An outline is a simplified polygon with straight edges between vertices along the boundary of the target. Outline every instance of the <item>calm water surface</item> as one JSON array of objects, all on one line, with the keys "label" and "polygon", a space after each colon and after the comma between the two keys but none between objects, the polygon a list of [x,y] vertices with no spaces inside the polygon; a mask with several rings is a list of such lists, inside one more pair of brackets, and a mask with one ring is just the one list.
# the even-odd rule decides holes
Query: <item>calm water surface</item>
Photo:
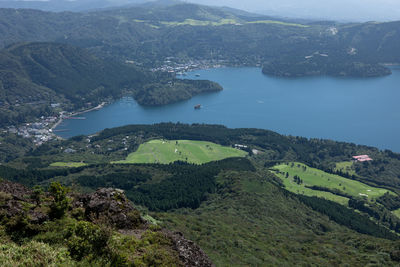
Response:
[{"label": "calm water surface", "polygon": [[[246,127],[270,129],[279,133],[299,136],[323,138],[369,145],[400,152],[400,68],[393,68],[393,74],[387,77],[362,79],[321,77],[302,78],[290,79],[264,76],[259,68],[221,68],[190,72],[186,78],[211,80],[219,83],[225,88],[222,92],[199,95],[187,101],[160,107],[141,107],[131,98],[124,98],[98,111],[90,112],[85,114],[86,120],[66,120],[57,129],[69,129],[65,132],[58,132],[61,137],[69,137],[82,134],[92,134],[103,129],[130,124],[149,124],[164,122],[203,123],[222,124],[232,128]],[[202,104],[202,109],[194,111],[194,104]],[[200,77],[195,76],[200,73]]]}]

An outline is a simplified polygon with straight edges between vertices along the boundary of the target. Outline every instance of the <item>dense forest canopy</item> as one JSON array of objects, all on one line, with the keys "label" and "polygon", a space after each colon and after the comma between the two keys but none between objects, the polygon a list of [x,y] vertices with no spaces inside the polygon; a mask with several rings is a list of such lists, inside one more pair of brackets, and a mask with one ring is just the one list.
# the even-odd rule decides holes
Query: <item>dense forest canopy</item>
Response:
[{"label": "dense forest canopy", "polygon": [[160,105],[187,99],[196,94],[222,90],[221,86],[213,82],[205,81],[179,80],[166,73],[153,73],[145,69],[129,64],[125,64],[114,61],[101,59],[93,55],[84,49],[63,44],[49,43],[22,43],[10,46],[0,52],[0,102],[3,107],[0,112],[0,125],[5,125],[13,123],[19,123],[45,115],[57,114],[49,107],[53,103],[61,103],[64,110],[71,111],[97,105],[106,99],[116,99],[130,92],[141,105]]}]

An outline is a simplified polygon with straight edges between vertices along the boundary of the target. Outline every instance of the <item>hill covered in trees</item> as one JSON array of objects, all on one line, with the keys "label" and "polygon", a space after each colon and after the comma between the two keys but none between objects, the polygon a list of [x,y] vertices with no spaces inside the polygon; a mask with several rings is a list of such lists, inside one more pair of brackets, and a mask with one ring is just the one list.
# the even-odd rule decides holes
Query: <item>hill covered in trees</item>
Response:
[{"label": "hill covered in trees", "polygon": [[264,74],[285,77],[298,77],[311,76],[326,75],[330,76],[371,77],[383,76],[391,74],[391,70],[388,68],[378,64],[355,62],[344,60],[331,59],[318,54],[312,57],[297,61],[293,60],[285,61],[278,61],[268,62],[263,65],[262,71]]},{"label": "hill covered in trees", "polygon": [[[238,265],[316,263],[323,265],[342,264],[365,264],[374,263],[387,266],[395,266],[400,259],[399,235],[400,219],[395,212],[398,208],[400,187],[399,183],[400,161],[398,154],[369,147],[334,141],[285,136],[267,130],[251,129],[229,129],[219,125],[182,124],[165,123],[153,125],[133,125],[105,130],[94,136],[80,136],[61,141],[51,141],[1,166],[0,177],[32,187],[39,185],[47,189],[55,181],[83,192],[93,192],[100,187],[111,187],[123,189],[127,196],[144,214],[148,214],[161,226],[182,232],[197,243],[217,265]],[[272,169],[277,164],[288,164],[293,161],[300,162],[326,172],[327,177],[345,177],[374,189],[385,188],[392,192],[367,200],[355,193],[350,196],[347,205],[316,197],[309,197],[287,191]],[[249,154],[246,158],[231,158],[199,165],[179,161],[168,164],[116,164],[115,160],[121,160],[148,140],[159,139],[173,140],[178,139],[211,141],[226,146],[242,145]],[[375,160],[371,162],[351,162],[352,155],[367,154]],[[337,190],[320,187],[311,189],[340,194],[344,184]],[[79,167],[67,164],[54,166],[54,162],[81,162]],[[49,239],[41,239],[42,233],[35,240],[46,243]],[[345,169],[338,169],[344,162],[350,162]],[[65,148],[75,149],[73,153],[64,153]],[[302,171],[300,180],[306,180]]]},{"label": "hill covered in trees", "polygon": [[4,124],[23,121],[44,115],[48,115],[54,112],[50,107],[50,103],[61,103],[61,107],[68,111],[95,106],[107,99],[115,99],[127,93],[132,93],[139,103],[145,105],[160,105],[187,99],[198,93],[222,90],[220,86],[213,82],[203,81],[179,80],[168,74],[152,73],[146,70],[127,64],[123,64],[110,60],[106,61],[95,56],[83,49],[64,44],[48,43],[23,43],[10,46],[0,52],[0,100],[2,108],[0,114],[0,123]]},{"label": "hill covered in trees", "polygon": [[133,60],[149,66],[161,65],[167,57],[173,57],[178,61],[193,59],[226,60],[233,64],[261,64],[265,62],[296,57],[303,58],[316,52],[327,54],[336,61],[346,59],[350,62],[358,62],[371,64],[400,62],[400,55],[397,49],[400,41],[399,22],[342,24],[331,22],[300,22],[293,20],[285,20],[230,10],[183,3],[179,3],[172,5],[148,5],[119,8],[83,13],[62,12],[58,13],[19,9],[0,9],[0,35],[0,45],[4,46],[21,41],[55,41],[87,48],[98,56],[105,58],[117,58],[121,60]]}]

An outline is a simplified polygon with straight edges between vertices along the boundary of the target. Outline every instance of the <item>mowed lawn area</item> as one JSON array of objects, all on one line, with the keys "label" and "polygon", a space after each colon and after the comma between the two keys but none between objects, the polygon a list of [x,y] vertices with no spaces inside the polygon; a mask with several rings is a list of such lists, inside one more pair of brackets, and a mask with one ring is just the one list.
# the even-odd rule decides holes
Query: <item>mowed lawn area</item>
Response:
[{"label": "mowed lawn area", "polygon": [[[350,196],[367,197],[369,200],[377,198],[390,191],[385,189],[373,187],[354,180],[345,178],[338,175],[330,174],[314,168],[309,167],[301,163],[294,162],[292,163],[276,165],[273,169],[277,170],[276,174],[283,182],[286,189],[292,192],[309,196],[316,196],[325,198],[347,206],[348,198],[328,192],[308,188],[305,186],[317,186],[337,190]],[[294,178],[295,176],[299,177],[302,182],[300,183],[296,182]]]},{"label": "mowed lawn area", "polygon": [[81,162],[55,162],[50,164],[51,167],[78,167],[87,166],[88,164]]},{"label": "mowed lawn area", "polygon": [[340,171],[344,173],[348,173],[350,175],[354,175],[356,174],[354,169],[352,168],[353,164],[353,161],[344,161],[346,162],[341,162],[337,163],[336,162],[335,171]]},{"label": "mowed lawn area", "polygon": [[238,149],[222,146],[214,143],[202,141],[180,140],[151,140],[151,141],[141,144],[136,152],[129,154],[125,160],[114,162],[115,163],[158,163],[167,164],[176,161],[184,161],[197,164],[200,164],[212,161],[220,160],[231,157],[244,157],[249,153]]}]

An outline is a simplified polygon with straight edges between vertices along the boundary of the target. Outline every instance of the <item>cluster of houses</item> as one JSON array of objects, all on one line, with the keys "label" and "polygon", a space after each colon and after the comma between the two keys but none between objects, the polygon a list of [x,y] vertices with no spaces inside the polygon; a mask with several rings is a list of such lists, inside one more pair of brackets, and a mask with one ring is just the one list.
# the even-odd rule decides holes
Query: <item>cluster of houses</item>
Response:
[{"label": "cluster of houses", "polygon": [[371,159],[368,155],[360,155],[356,156],[353,156],[353,160],[355,161],[362,162],[368,161],[372,161],[372,157]]},{"label": "cluster of houses", "polygon": [[8,132],[19,135],[25,138],[32,138],[34,143],[37,145],[40,145],[50,140],[56,138],[50,127],[59,119],[54,116],[51,117],[41,117],[41,121],[32,123],[27,123],[18,127],[13,125],[8,127]]},{"label": "cluster of houses", "polygon": [[154,72],[159,71],[172,73],[176,73],[179,75],[184,75],[185,72],[197,69],[215,68],[222,67],[226,62],[223,60],[191,60],[187,62],[183,63],[179,63],[175,62],[173,57],[167,57],[162,66],[155,68],[154,68],[150,70]]}]

